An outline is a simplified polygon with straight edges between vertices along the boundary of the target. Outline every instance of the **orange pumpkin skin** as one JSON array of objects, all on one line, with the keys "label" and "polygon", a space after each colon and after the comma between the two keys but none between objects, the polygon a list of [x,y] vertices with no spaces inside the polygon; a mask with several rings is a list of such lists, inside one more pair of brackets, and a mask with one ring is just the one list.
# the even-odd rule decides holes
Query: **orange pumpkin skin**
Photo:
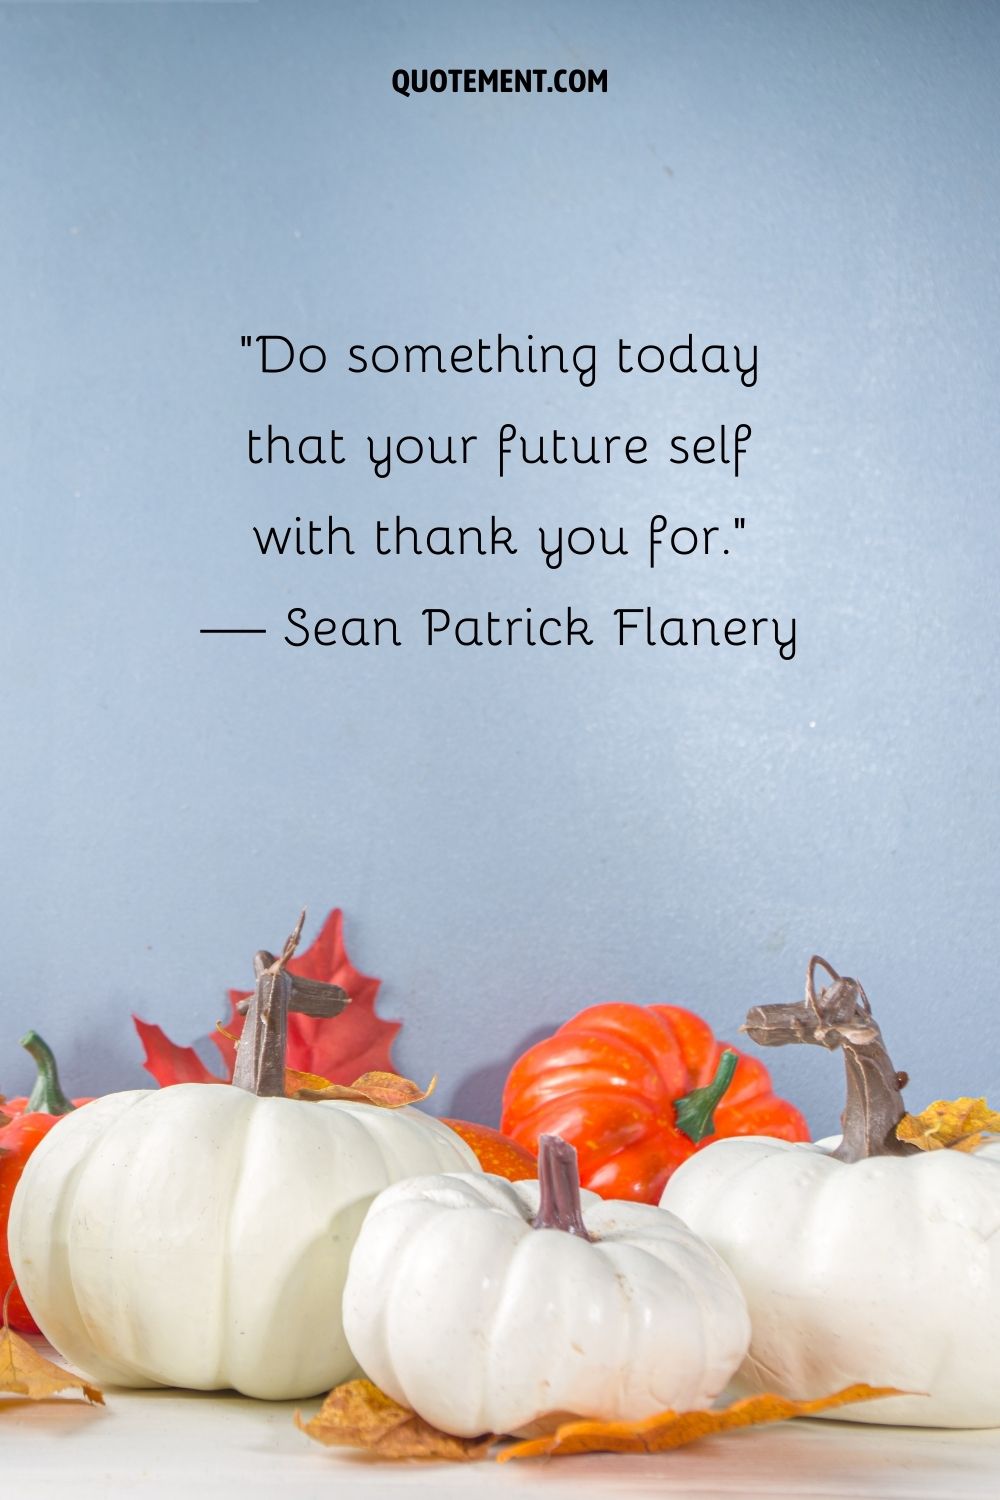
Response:
[{"label": "orange pumpkin skin", "polygon": [[[10,1117],[8,1123],[0,1128],[0,1300],[9,1295],[7,1306],[7,1320],[10,1327],[19,1332],[36,1334],[40,1332],[16,1285],[7,1247],[7,1221],[14,1192],[28,1159],[41,1140],[59,1121],[62,1116],[36,1111],[26,1112],[27,1097],[5,1101],[0,1108],[0,1114]],[[76,1107],[88,1103],[90,1099],[74,1100]]]},{"label": "orange pumpkin skin", "polygon": [[537,1178],[537,1159],[533,1153],[492,1127],[448,1118],[441,1121],[458,1134],[474,1152],[484,1171],[514,1181]]},{"label": "orange pumpkin skin", "polygon": [[14,1192],[28,1159],[42,1139],[68,1112],[91,1101],[87,1099],[68,1100],[60,1085],[55,1057],[42,1038],[32,1029],[20,1042],[34,1059],[38,1073],[31,1095],[7,1101],[0,1099],[0,1301],[4,1302],[7,1324],[18,1332],[39,1333],[38,1329],[16,1285],[7,1245],[7,1223]]},{"label": "orange pumpkin skin", "polygon": [[758,1059],[733,1048],[739,1060],[730,1086],[714,1113],[715,1132],[696,1145],[676,1127],[675,1102],[711,1081],[726,1044],[717,1041],[706,1021],[678,1006],[610,1003],[589,1007],[523,1054],[512,1067],[504,1089],[501,1129],[520,1145],[536,1152],[540,1134],[558,1134],[577,1147],[581,1184],[603,1196],[657,1204],[670,1174],[695,1151],[724,1136],[763,1135],[794,1141],[811,1139],[805,1117],[790,1103],[774,1094],[767,1068]]}]

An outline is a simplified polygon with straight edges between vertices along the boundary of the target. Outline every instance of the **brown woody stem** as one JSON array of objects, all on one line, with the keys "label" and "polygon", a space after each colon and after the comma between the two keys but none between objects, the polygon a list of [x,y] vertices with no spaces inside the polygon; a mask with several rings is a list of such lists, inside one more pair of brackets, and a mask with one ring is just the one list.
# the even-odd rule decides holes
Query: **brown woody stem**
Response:
[{"label": "brown woody stem", "polygon": [[[807,969],[805,1001],[796,1004],[759,1006],[749,1010],[744,1028],[753,1041],[765,1046],[808,1042],[844,1052],[847,1089],[845,1108],[841,1118],[843,1138],[834,1155],[842,1161],[852,1162],[879,1155],[908,1155],[918,1148],[899,1140],[895,1131],[906,1110],[901,1096],[906,1077],[896,1070],[889,1056],[863,987],[854,979],[840,976],[826,960],[814,955]],[[833,983],[817,991],[815,979],[817,967],[826,971]]]},{"label": "brown woody stem", "polygon": [[232,1084],[262,1097],[280,1097],[285,1095],[285,1080],[288,1014],[291,1010],[321,1017],[335,1016],[350,1002],[341,987],[291,975],[286,968],[298,945],[305,919],[304,910],[278,958],[263,950],[254,957],[256,982],[237,1050]]},{"label": "brown woody stem", "polygon": [[583,1221],[577,1155],[575,1148],[557,1135],[542,1135],[539,1139],[538,1160],[539,1208],[532,1222],[533,1229],[557,1229],[588,1240],[592,1239]]}]

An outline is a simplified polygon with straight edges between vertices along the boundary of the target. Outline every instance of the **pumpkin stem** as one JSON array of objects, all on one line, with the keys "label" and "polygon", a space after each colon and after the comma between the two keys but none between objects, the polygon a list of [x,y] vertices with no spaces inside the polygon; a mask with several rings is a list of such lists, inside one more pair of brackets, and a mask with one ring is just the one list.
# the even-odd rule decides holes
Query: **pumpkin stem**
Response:
[{"label": "pumpkin stem", "polygon": [[20,1040],[20,1045],[26,1049],[35,1061],[37,1069],[37,1077],[23,1113],[41,1113],[56,1116],[63,1116],[73,1111],[75,1106],[65,1094],[60,1083],[55,1056],[48,1045],[37,1032],[31,1030]]},{"label": "pumpkin stem", "polygon": [[736,1050],[728,1049],[721,1053],[713,1079],[709,1084],[693,1090],[675,1102],[675,1122],[678,1129],[691,1141],[696,1144],[715,1132],[714,1113],[732,1081],[739,1060]]},{"label": "pumpkin stem", "polygon": [[[807,968],[805,1001],[799,1003],[758,1006],[749,1011],[743,1028],[754,1041],[763,1046],[803,1043],[821,1045],[830,1050],[840,1048],[844,1053],[847,1090],[845,1108],[841,1118],[843,1138],[834,1155],[842,1161],[852,1162],[880,1155],[909,1155],[918,1148],[897,1138],[896,1129],[906,1110],[901,1095],[907,1076],[894,1069],[863,987],[855,979],[840,976],[825,959],[813,955]],[[815,980],[817,966],[826,971],[833,983],[817,991]]]},{"label": "pumpkin stem", "polygon": [[556,1135],[543,1135],[539,1138],[538,1161],[538,1175],[540,1194],[538,1211],[531,1222],[534,1229],[557,1229],[587,1240],[592,1239],[583,1221],[577,1155],[573,1146]]},{"label": "pumpkin stem", "polygon": [[259,1096],[284,1097],[288,1012],[295,1011],[318,1017],[335,1016],[349,1003],[346,993],[338,986],[291,975],[286,968],[300,940],[306,914],[304,909],[278,957],[266,951],[257,952],[254,959],[256,980],[254,994],[248,1004],[244,1026],[237,1048],[233,1084]]}]

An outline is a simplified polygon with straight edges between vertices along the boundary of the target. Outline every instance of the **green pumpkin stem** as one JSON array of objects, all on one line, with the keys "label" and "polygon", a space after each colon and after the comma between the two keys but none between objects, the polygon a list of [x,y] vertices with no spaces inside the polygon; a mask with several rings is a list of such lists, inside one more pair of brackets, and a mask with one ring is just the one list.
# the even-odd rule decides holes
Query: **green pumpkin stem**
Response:
[{"label": "green pumpkin stem", "polygon": [[35,1061],[37,1068],[37,1077],[25,1108],[25,1113],[40,1113],[58,1116],[66,1115],[74,1110],[74,1104],[65,1094],[60,1083],[55,1057],[48,1044],[32,1029],[21,1040],[20,1045],[26,1049]]},{"label": "green pumpkin stem", "polygon": [[714,1113],[731,1083],[739,1060],[737,1052],[728,1048],[721,1055],[712,1081],[707,1085],[692,1091],[675,1102],[675,1120],[677,1128],[695,1144],[715,1133]]}]

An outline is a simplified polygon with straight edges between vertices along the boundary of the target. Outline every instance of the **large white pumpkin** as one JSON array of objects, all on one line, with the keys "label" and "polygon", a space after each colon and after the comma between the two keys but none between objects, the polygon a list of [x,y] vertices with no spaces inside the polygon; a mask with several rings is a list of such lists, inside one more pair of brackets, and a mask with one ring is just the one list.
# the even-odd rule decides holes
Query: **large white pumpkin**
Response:
[{"label": "large white pumpkin", "polygon": [[[1000,1426],[1000,1148],[992,1145],[970,1154],[946,1149],[922,1153],[897,1139],[906,1075],[895,1072],[861,986],[813,958],[803,1004],[755,1007],[744,1029],[759,1043],[813,1042],[844,1053],[848,1087],[843,1137],[813,1145],[764,1138],[719,1139],[686,1161],[667,1184],[661,1202],[713,1246],[736,1274],[748,1302],[754,1336],[735,1384],[741,1395],[771,1389],[791,1397],[814,1398],[858,1381],[920,1393],[830,1412],[837,1419],[889,1424],[956,1427]],[[835,982],[818,993],[813,979],[817,965],[826,969]]]},{"label": "large white pumpkin", "polygon": [[350,1345],[363,1370],[384,1391],[442,1430],[462,1436],[537,1431],[566,1416],[624,1420],[704,1406],[720,1391],[742,1359],[750,1337],[746,1309],[736,1281],[719,1258],[672,1215],[650,1205],[605,1200],[576,1186],[578,1221],[591,1238],[560,1228],[532,1226],[540,1207],[539,1182],[459,1175],[411,1180],[384,1191],[372,1206],[353,1252],[344,1300],[344,1325]]},{"label": "large white pumpkin", "polygon": [[905,1157],[877,1156],[853,1163],[841,1162],[821,1146],[758,1138],[719,1140],[689,1159],[669,1180],[661,1202],[714,1247],[734,1272],[747,1299],[753,1331],[750,1349],[735,1383],[741,1395],[768,1389],[802,1399],[819,1396],[859,1381],[926,1394],[841,1409],[831,1414],[847,1420],[908,1425],[970,1427],[1000,1425],[1000,1149],[990,1146],[973,1155],[944,1150]]},{"label": "large white pumpkin", "polygon": [[435,1171],[476,1171],[475,1156],[452,1130],[414,1108],[392,1110],[342,1101],[307,1102],[256,1095],[231,1085],[188,1084],[108,1095],[67,1116],[46,1136],[29,1160],[15,1194],[8,1229],[11,1259],[20,1290],[44,1334],[67,1359],[103,1383],[131,1386],[170,1385],[206,1390],[228,1388],[266,1399],[304,1398],[325,1391],[355,1371],[341,1323],[341,1297],[351,1250],[368,1206],[379,1190],[408,1176]]}]

